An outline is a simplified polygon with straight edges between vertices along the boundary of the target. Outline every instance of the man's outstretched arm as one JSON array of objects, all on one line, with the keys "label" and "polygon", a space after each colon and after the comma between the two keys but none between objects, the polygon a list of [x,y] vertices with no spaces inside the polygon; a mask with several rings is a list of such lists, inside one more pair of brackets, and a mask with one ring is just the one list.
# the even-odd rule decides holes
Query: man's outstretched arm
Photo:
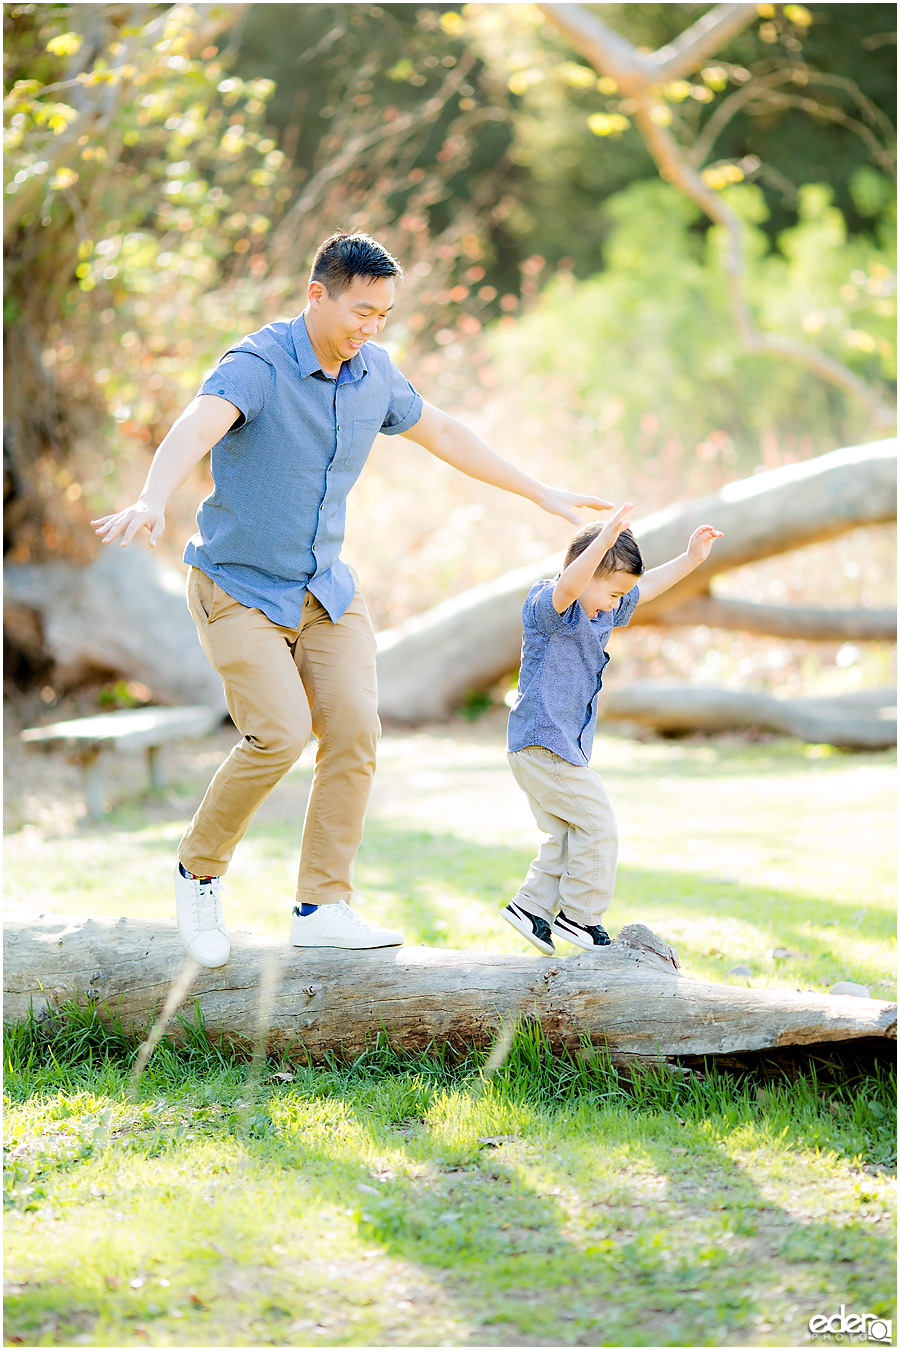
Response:
[{"label": "man's outstretched arm", "polygon": [[143,526],[150,531],[150,547],[155,547],[165,528],[165,508],[171,496],[188,478],[201,459],[222,437],[242,414],[230,401],[215,395],[198,395],[177,419],[157,449],[138,499],[123,510],[106,515],[91,522],[104,545],[122,535],[121,546],[127,546]]},{"label": "man's outstretched arm", "polygon": [[471,477],[525,497],[551,513],[559,515],[576,525],[582,522],[575,508],[586,507],[596,510],[610,509],[613,503],[593,496],[575,493],[551,487],[533,478],[494,451],[478,436],[458,420],[425,402],[420,420],[403,434],[422,446],[435,456]]}]

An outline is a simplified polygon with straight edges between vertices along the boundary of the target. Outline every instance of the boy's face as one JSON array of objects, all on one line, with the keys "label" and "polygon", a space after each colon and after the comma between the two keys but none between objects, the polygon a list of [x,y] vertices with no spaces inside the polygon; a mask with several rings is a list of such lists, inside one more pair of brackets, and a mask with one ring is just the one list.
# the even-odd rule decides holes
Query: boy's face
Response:
[{"label": "boy's face", "polygon": [[579,602],[592,620],[598,613],[614,610],[622,596],[632,589],[639,579],[632,574],[621,569],[601,576],[594,575],[579,598]]}]

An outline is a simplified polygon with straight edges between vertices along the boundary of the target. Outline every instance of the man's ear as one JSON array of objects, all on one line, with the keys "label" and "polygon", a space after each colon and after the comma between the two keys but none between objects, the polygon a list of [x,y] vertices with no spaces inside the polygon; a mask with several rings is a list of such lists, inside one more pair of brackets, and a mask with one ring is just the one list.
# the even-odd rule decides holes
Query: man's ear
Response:
[{"label": "man's ear", "polygon": [[307,290],[307,296],[310,307],[314,309],[319,308],[323,300],[327,298],[328,294],[327,289],[323,283],[317,280],[313,280],[309,282]]}]

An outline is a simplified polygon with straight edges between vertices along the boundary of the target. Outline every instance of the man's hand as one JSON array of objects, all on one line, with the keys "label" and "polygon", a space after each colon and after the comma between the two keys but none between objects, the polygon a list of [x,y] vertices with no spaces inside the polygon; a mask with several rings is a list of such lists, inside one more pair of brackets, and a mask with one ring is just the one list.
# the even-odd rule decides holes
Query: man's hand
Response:
[{"label": "man's hand", "polygon": [[176,421],[158,448],[138,499],[123,510],[106,515],[90,522],[105,545],[122,535],[121,546],[127,546],[141,528],[148,528],[150,547],[155,547],[165,528],[165,507],[173,493],[187,481],[196,466],[242,415],[240,409],[224,397],[201,394],[196,396]]},{"label": "man's hand", "polygon": [[543,493],[536,497],[537,504],[550,513],[558,515],[576,525],[580,525],[583,521],[577,513],[577,508],[586,508],[598,511],[604,511],[612,508],[613,503],[597,497],[572,492],[560,489],[546,488]]},{"label": "man's hand", "polygon": [[121,546],[125,547],[132,541],[140,528],[145,527],[150,531],[149,547],[155,547],[165,528],[166,522],[164,508],[145,502],[139,498],[135,503],[122,510],[91,521],[96,533],[104,544],[110,543],[121,534]]},{"label": "man's hand", "polygon": [[692,535],[688,545],[687,552],[694,563],[698,565],[706,560],[710,553],[713,542],[717,539],[722,538],[723,534],[711,526],[705,525],[696,529]]},{"label": "man's hand", "polygon": [[471,477],[525,497],[549,512],[560,516],[576,526],[583,523],[575,508],[584,507],[595,510],[609,510],[613,503],[596,497],[553,488],[536,480],[498,454],[465,425],[432,405],[425,402],[419,421],[402,434],[424,447],[438,458]]}]

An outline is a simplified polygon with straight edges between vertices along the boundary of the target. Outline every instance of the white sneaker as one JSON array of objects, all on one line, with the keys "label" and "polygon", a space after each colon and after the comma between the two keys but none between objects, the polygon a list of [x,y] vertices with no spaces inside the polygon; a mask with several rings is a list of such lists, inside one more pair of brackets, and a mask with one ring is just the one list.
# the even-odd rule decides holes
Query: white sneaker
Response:
[{"label": "white sneaker", "polygon": [[204,967],[213,968],[225,965],[230,953],[230,941],[227,935],[221,901],[221,893],[230,891],[219,877],[203,879],[182,875],[180,865],[176,863],[174,875],[178,929],[189,954]]},{"label": "white sneaker", "polygon": [[305,917],[301,914],[299,905],[294,906],[291,922],[291,944],[295,946],[333,947],[347,949],[367,949],[402,945],[403,937],[399,933],[370,924],[351,908],[343,899],[335,903],[320,905]]}]

